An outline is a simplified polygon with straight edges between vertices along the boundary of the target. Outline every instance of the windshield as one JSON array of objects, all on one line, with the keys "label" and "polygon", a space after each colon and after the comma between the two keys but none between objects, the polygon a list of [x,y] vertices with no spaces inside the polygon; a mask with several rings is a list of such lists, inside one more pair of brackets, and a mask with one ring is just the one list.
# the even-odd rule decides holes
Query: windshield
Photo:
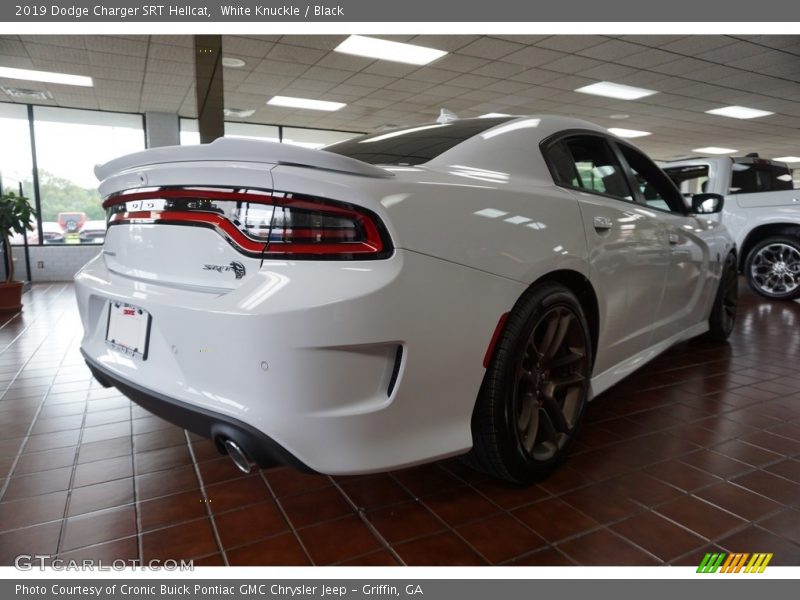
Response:
[{"label": "windshield", "polygon": [[504,117],[502,118],[480,118],[459,120],[441,124],[437,123],[386,131],[355,138],[325,147],[324,150],[357,159],[371,164],[394,165],[416,165],[427,162],[464,141],[480,133],[516,117]]}]

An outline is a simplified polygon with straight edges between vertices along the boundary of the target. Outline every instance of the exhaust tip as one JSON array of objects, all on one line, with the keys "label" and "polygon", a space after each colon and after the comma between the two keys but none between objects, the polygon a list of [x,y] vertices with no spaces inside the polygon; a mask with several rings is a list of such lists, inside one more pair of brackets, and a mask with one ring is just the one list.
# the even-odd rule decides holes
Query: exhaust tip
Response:
[{"label": "exhaust tip", "polygon": [[239,470],[248,475],[251,471],[251,464],[248,458],[242,449],[231,439],[225,439],[223,445],[225,450]]}]

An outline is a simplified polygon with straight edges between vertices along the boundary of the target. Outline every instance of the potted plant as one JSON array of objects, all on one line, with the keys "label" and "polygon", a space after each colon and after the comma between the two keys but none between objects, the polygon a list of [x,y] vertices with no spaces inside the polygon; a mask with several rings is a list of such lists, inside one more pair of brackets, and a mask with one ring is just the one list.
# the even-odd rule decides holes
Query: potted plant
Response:
[{"label": "potted plant", "polygon": [[14,266],[11,242],[11,237],[15,233],[25,236],[28,230],[33,230],[32,220],[37,216],[35,210],[25,196],[11,192],[6,193],[0,193],[0,233],[3,245],[6,277],[4,282],[0,282],[0,312],[17,312],[22,308],[21,299],[23,282],[14,281]]}]

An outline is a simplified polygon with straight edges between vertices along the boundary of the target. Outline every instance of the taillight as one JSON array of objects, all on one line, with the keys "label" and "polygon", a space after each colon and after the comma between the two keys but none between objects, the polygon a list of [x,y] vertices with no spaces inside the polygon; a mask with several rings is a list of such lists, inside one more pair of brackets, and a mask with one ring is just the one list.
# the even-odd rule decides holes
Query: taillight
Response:
[{"label": "taillight", "polygon": [[283,257],[297,259],[368,259],[385,258],[391,254],[391,243],[379,218],[368,210],[339,202],[287,193],[211,188],[186,188],[182,187],[125,192],[109,196],[102,205],[108,210],[108,226],[126,223],[187,225],[212,228],[229,240],[238,250],[248,255],[267,258]]}]

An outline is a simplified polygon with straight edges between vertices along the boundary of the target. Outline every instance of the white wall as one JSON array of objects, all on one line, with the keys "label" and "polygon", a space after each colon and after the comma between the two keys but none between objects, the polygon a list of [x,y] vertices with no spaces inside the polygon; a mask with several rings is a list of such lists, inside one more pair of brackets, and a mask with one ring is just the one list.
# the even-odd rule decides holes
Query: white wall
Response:
[{"label": "white wall", "polygon": [[[33,283],[40,282],[56,282],[71,281],[77,271],[87,262],[99,253],[102,247],[101,245],[46,245],[29,247],[31,267],[31,279]],[[22,281],[27,278],[24,253],[24,248],[15,246],[13,252],[15,263],[15,279]]]}]

